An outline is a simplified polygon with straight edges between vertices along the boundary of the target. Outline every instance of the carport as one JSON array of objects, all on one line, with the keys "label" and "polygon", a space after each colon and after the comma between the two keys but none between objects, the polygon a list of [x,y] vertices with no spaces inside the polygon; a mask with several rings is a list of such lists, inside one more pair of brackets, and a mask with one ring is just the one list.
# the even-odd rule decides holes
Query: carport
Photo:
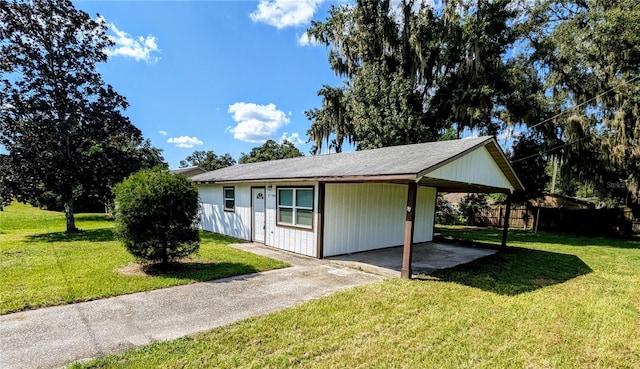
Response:
[{"label": "carport", "polygon": [[[366,250],[346,253],[339,255],[330,255],[330,259],[357,264],[364,269],[368,265],[388,271],[400,271],[401,278],[411,278],[412,274],[428,273],[434,270],[447,268],[495,253],[495,250],[477,249],[432,242],[424,242],[421,238],[414,244],[417,216],[427,207],[434,215],[430,218],[431,238],[435,224],[435,199],[438,192],[491,193],[503,193],[510,194],[515,190],[524,190],[523,186],[494,138],[486,137],[470,140],[474,144],[462,150],[444,142],[439,150],[429,150],[430,158],[423,161],[415,159],[419,164],[432,162],[422,170],[410,173],[406,178],[382,181],[382,183],[406,184],[406,216],[404,224],[404,241],[402,246],[396,247],[377,248],[372,251]],[[506,246],[510,211],[510,199],[508,195],[502,239],[502,247]],[[435,189],[433,203],[418,200],[421,189]],[[402,155],[394,156],[390,155],[385,158],[400,163]],[[326,249],[320,242],[319,250]],[[438,157],[445,157],[441,161],[436,161]],[[408,157],[407,152],[403,152],[404,157]],[[325,236],[320,239],[326,243]],[[357,208],[359,204],[350,204]],[[424,221],[424,216],[417,222]]]}]

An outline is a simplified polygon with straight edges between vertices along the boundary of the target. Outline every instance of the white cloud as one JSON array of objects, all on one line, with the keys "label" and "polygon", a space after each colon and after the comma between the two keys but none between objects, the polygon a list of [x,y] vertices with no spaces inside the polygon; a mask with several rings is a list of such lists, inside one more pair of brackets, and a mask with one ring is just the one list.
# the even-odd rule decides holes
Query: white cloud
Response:
[{"label": "white cloud", "polygon": [[305,32],[300,36],[298,37],[297,42],[299,46],[319,46],[320,44],[314,36],[310,36],[307,32]]},{"label": "white cloud", "polygon": [[168,132],[163,130],[158,131],[159,134],[163,136],[167,136],[168,134]]},{"label": "white cloud", "polygon": [[98,18],[98,20],[103,22],[113,34],[106,35],[115,43],[114,47],[106,49],[105,51],[108,56],[122,56],[135,59],[137,61],[144,61],[148,64],[152,64],[157,62],[161,59],[156,55],[161,51],[159,50],[156,37],[152,35],[134,37],[124,31],[120,30],[112,23],[107,22],[103,17]]},{"label": "white cloud", "polygon": [[297,145],[302,145],[306,143],[300,138],[299,133],[295,132],[289,135],[288,132],[283,132],[283,133],[280,139],[280,142],[284,142],[282,141],[287,140]]},{"label": "white cloud", "polygon": [[195,146],[199,146],[203,145],[203,141],[202,141],[196,137],[185,136],[181,136],[179,137],[175,137],[169,138],[167,142],[169,143],[176,144],[177,147],[186,148],[192,148]]},{"label": "white cloud", "polygon": [[252,103],[238,102],[229,106],[228,112],[230,113],[237,124],[235,127],[228,127],[227,131],[233,133],[235,139],[247,142],[261,143],[276,136],[278,129],[285,125],[290,121],[285,112],[276,109],[276,105],[272,103],[265,105],[259,105]]},{"label": "white cloud", "polygon": [[257,9],[249,15],[250,19],[254,22],[260,22],[280,29],[292,26],[301,26],[309,23],[315,13],[320,5],[325,0],[260,0]]}]

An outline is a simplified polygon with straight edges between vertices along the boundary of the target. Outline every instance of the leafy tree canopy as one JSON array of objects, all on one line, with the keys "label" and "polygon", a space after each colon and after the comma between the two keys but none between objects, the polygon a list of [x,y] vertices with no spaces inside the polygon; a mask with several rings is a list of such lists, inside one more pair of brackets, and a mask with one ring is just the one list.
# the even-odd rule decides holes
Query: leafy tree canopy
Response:
[{"label": "leafy tree canopy", "polygon": [[312,123],[308,133],[318,151],[324,143],[339,153],[345,140],[354,144],[360,149],[433,141],[453,126],[458,134],[466,128],[479,130],[482,134],[495,134],[506,125],[536,120],[539,103],[536,95],[541,87],[534,68],[527,65],[522,58],[506,58],[507,51],[521,38],[520,28],[512,26],[520,14],[509,0],[466,0],[446,1],[443,10],[410,0],[403,1],[395,10],[390,0],[362,1],[352,5],[333,5],[326,22],[313,22],[307,33],[329,48],[329,63],[333,71],[346,80],[342,87],[324,86],[318,93],[323,99],[322,107],[305,112]]},{"label": "leafy tree canopy", "polygon": [[257,162],[275,160],[304,156],[304,154],[291,142],[285,139],[281,144],[279,144],[273,140],[267,140],[262,146],[254,147],[249,154],[242,153],[239,162],[240,164]]},{"label": "leafy tree canopy", "polygon": [[95,197],[107,202],[111,197],[110,187],[141,167],[151,167],[163,162],[160,151],[142,138],[142,133],[122,114],[128,105],[125,98],[104,82],[96,69],[96,64],[107,61],[105,49],[114,43],[105,35],[106,26],[100,18],[93,19],[87,14],[74,8],[69,0],[42,0],[20,1],[0,1],[0,142],[10,154],[5,165],[11,168],[12,179],[2,186],[14,185],[12,195],[23,201],[36,200],[46,193],[54,194],[64,206],[67,222],[67,231],[75,231],[74,210],[75,202],[82,197]]},{"label": "leafy tree canopy", "polygon": [[547,0],[540,3],[530,11],[527,25],[532,52],[530,62],[536,65],[545,83],[545,94],[554,115],[532,128],[545,139],[544,151],[557,157],[562,164],[560,169],[563,188],[588,187],[594,189],[601,199],[616,197],[639,209],[640,185],[640,68],[640,2],[633,0],[615,0],[609,1],[587,0],[577,2],[565,0]]},{"label": "leafy tree canopy", "polygon": [[544,143],[540,136],[526,135],[522,135],[515,142],[511,151],[510,160],[513,168],[518,175],[525,188],[525,192],[517,192],[513,200],[516,202],[521,202],[541,195],[545,190],[545,186],[550,178],[546,171],[547,163],[547,157],[539,154],[544,150]]},{"label": "leafy tree canopy", "polygon": [[198,166],[208,171],[219,169],[234,165],[236,164],[236,160],[231,157],[229,153],[227,153],[221,156],[216,155],[214,151],[195,150],[192,154],[186,157],[185,160],[180,161],[180,167]]}]

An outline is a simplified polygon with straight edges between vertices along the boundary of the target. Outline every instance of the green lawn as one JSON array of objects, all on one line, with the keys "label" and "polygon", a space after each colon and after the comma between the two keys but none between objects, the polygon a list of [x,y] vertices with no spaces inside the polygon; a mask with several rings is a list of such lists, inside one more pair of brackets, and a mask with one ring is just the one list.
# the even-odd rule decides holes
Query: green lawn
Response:
[{"label": "green lawn", "polygon": [[113,221],[101,214],[78,214],[76,218],[77,226],[84,231],[66,235],[64,214],[56,212],[42,211],[26,205],[15,203],[0,212],[0,314],[41,307],[89,300],[232,276],[285,267],[285,263],[228,247],[227,244],[240,241],[207,232],[201,233],[201,245],[199,253],[186,262],[184,268],[154,276],[122,274],[118,269],[133,263],[134,259],[119,242],[115,241],[112,231]]},{"label": "green lawn", "polygon": [[[587,238],[513,230],[507,250],[472,263],[410,281],[397,279],[353,289],[262,317],[250,319],[205,333],[168,342],[157,343],[74,367],[119,368],[209,368],[281,368],[286,367],[321,368],[639,368],[640,362],[640,242],[600,238]],[[444,236],[497,244],[500,240],[500,230],[472,230],[448,227],[436,229]]]}]

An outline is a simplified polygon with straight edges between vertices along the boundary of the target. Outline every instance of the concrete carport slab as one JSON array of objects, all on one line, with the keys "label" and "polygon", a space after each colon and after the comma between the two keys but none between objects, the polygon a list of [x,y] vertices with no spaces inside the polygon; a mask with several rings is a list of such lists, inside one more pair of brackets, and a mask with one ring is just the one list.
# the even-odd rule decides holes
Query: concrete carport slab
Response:
[{"label": "concrete carport slab", "polygon": [[[413,245],[412,268],[413,275],[428,274],[437,270],[450,268],[462,264],[496,253],[496,250],[466,247],[436,242],[427,242]],[[402,265],[403,246],[398,246],[344,255],[328,257],[325,259],[347,266],[391,278],[399,278]]]}]

